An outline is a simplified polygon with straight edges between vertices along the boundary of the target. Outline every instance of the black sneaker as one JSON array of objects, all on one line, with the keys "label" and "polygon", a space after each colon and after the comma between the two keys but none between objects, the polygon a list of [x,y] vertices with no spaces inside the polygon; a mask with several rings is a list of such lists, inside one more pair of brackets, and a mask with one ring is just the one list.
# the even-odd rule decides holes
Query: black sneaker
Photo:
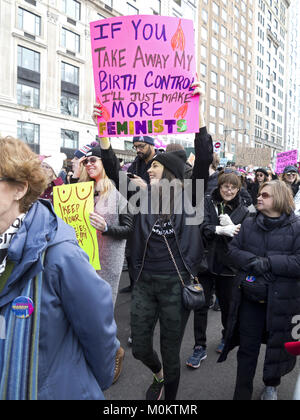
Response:
[{"label": "black sneaker", "polygon": [[162,395],[164,383],[164,379],[159,380],[158,381],[154,375],[154,377],[153,382],[146,392],[146,400],[160,400]]}]

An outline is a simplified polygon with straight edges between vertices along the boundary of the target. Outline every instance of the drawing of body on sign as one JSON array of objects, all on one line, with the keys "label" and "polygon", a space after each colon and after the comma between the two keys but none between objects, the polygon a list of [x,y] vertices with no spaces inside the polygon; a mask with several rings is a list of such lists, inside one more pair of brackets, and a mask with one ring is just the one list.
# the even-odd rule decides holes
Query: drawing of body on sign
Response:
[{"label": "drawing of body on sign", "polygon": [[98,248],[97,233],[95,228],[91,226],[89,219],[89,214],[94,211],[94,182],[83,182],[81,183],[57,186],[53,188],[53,202],[55,213],[63,220],[74,228],[79,245],[88,255],[90,260],[90,264],[97,270],[100,270],[99,253]]},{"label": "drawing of body on sign", "polygon": [[186,133],[199,132],[199,115],[198,111],[199,97],[191,97],[192,91],[189,86],[195,81],[196,68],[194,46],[194,35],[193,22],[189,20],[170,17],[135,15],[104,19],[90,24],[93,66],[96,98],[102,107],[102,117],[98,119],[98,128],[99,136],[127,136]]}]

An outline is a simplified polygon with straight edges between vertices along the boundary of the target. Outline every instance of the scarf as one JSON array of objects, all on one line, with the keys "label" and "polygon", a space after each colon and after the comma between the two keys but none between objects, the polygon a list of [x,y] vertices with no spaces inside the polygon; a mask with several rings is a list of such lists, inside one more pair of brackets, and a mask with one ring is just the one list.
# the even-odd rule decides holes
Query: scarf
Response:
[{"label": "scarf", "polygon": [[10,245],[13,238],[18,231],[21,226],[26,214],[23,214],[25,213],[19,215],[8,229],[2,234],[0,234],[0,277],[5,270],[6,266],[7,255],[8,249]]},{"label": "scarf", "polygon": [[[34,304],[34,312],[27,318],[17,318],[12,309],[12,301],[0,309],[0,315],[5,323],[5,339],[0,339],[0,400],[37,400],[38,396],[38,377],[39,355],[39,338],[40,328],[41,300],[43,280],[43,272],[41,272],[32,279],[29,279],[21,292],[22,296],[30,298]],[[45,253],[42,258],[44,262]]]}]

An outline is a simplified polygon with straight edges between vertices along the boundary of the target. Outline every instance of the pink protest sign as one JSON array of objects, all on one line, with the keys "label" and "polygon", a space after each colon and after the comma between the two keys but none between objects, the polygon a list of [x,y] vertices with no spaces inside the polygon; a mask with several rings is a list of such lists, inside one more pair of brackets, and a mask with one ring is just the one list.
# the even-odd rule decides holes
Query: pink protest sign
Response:
[{"label": "pink protest sign", "polygon": [[279,174],[283,173],[284,169],[287,165],[297,165],[298,151],[297,149],[294,150],[292,150],[280,153],[277,154],[276,163],[276,168],[275,172]]},{"label": "pink protest sign", "polygon": [[129,136],[188,133],[199,132],[199,97],[191,97],[192,90],[190,86],[196,78],[196,71],[193,21],[171,17],[134,15],[110,18],[90,23],[93,67],[96,98],[102,107],[102,117],[98,119],[98,131],[100,137]]}]

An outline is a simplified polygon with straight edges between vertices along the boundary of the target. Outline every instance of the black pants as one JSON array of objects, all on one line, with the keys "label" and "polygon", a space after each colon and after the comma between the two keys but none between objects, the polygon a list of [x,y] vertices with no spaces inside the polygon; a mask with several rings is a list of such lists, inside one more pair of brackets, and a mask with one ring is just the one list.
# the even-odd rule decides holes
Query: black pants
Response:
[{"label": "black pants", "polygon": [[[258,303],[251,302],[246,299],[242,299],[239,315],[239,328],[240,344],[237,356],[237,360],[238,362],[236,384],[234,396],[234,400],[250,400],[253,392],[253,383],[259,354],[263,336],[266,336],[266,315],[267,305]],[[267,386],[272,386],[277,387],[280,383],[280,378],[275,378],[269,381],[264,380],[264,384]]]},{"label": "black pants", "polygon": [[222,337],[225,337],[227,323],[234,279],[235,277],[215,275],[208,273],[199,276],[199,280],[204,289],[206,304],[199,310],[194,312],[194,326],[195,346],[201,346],[206,347],[207,316],[212,295],[214,290],[218,299],[221,311],[221,320],[223,328],[222,333]]}]

